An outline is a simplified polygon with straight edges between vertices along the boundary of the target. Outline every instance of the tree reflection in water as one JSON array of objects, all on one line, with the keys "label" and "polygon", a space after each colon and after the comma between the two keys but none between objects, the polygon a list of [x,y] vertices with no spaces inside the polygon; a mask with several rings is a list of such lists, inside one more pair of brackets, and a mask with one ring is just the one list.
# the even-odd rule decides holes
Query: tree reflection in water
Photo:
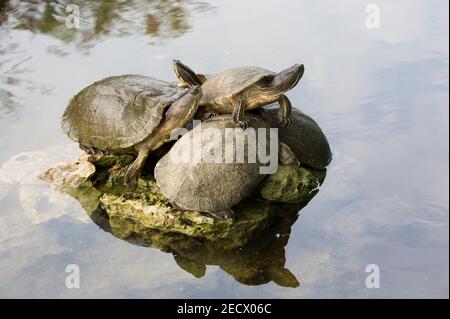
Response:
[{"label": "tree reflection in water", "polygon": [[50,89],[40,84],[30,82],[25,76],[19,76],[31,71],[25,68],[26,62],[32,57],[22,50],[10,35],[15,30],[25,30],[35,34],[44,34],[60,41],[57,45],[52,45],[47,48],[48,53],[63,57],[74,51],[79,51],[88,53],[91,48],[105,40],[113,37],[148,36],[150,43],[160,43],[181,36],[190,30],[194,15],[214,10],[212,6],[204,2],[193,0],[129,0],[75,1],[80,11],[80,29],[68,28],[65,23],[67,16],[66,9],[68,5],[75,2],[71,0],[47,1],[25,1],[9,0],[0,2],[0,117],[18,117],[22,102],[16,90],[20,88],[39,90],[45,94]]}]

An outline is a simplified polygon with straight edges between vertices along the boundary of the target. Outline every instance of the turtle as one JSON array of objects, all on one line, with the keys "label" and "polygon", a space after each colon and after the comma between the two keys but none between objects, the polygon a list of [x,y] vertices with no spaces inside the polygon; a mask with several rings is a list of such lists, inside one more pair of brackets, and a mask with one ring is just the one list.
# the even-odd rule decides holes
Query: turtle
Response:
[{"label": "turtle", "polygon": [[[234,218],[234,214],[231,208],[253,193],[257,186],[270,172],[262,172],[261,168],[265,165],[258,156],[250,157],[251,149],[257,154],[262,151],[268,152],[272,137],[269,122],[256,115],[247,114],[249,126],[246,130],[235,128],[232,115],[228,114],[222,114],[204,121],[185,134],[172,146],[171,150],[158,161],[154,170],[154,176],[162,194],[166,196],[171,204],[178,209],[205,212],[220,218]],[[279,161],[286,166],[297,162],[294,154],[286,144],[277,142],[279,137],[275,136],[277,148],[275,171]],[[239,155],[237,143],[232,143],[233,139],[237,141],[244,141],[243,154]],[[265,140],[265,145],[261,144],[256,151],[252,141]],[[190,149],[201,151],[202,156],[190,153]],[[253,133],[254,139],[250,139],[250,128],[254,128]],[[231,146],[228,151],[222,149],[223,145]],[[213,155],[208,160],[206,155]],[[268,130],[259,130],[264,128]]]},{"label": "turtle", "polygon": [[278,102],[280,106],[278,116],[279,121],[282,126],[289,127],[293,126],[293,122],[291,118],[291,102],[284,93],[296,86],[299,81],[302,77],[305,69],[303,64],[296,64],[278,73],[273,72],[263,68],[254,66],[247,66],[229,69],[214,75],[208,75],[198,74],[189,67],[178,60],[173,60],[173,68],[174,72],[181,82],[179,85],[183,87],[188,87],[192,85],[201,85],[202,91],[202,98],[200,102],[200,111],[210,116],[225,113],[232,113],[234,123],[239,126],[245,128],[248,124],[244,117],[244,111],[251,110],[274,102]]},{"label": "turtle", "polygon": [[287,145],[291,149],[302,166],[317,169],[325,169],[330,163],[332,159],[332,153],[327,139],[320,127],[312,118],[296,108],[292,108],[292,119],[294,122],[294,127],[287,128],[279,125],[277,118],[277,111],[274,104],[258,110],[263,118],[270,122],[273,127],[277,127],[280,140]]},{"label": "turtle", "polygon": [[137,155],[135,159],[129,166],[124,177],[124,184],[129,185],[135,184],[150,152],[154,151],[170,139],[170,135],[173,130],[182,127],[194,116],[197,111],[202,92],[199,86],[193,86],[187,90],[179,88],[175,85],[147,76],[131,74],[108,77],[94,83],[77,93],[70,101],[62,117],[61,123],[62,129],[71,139],[79,143],[82,149],[106,151],[115,154],[128,154]]}]

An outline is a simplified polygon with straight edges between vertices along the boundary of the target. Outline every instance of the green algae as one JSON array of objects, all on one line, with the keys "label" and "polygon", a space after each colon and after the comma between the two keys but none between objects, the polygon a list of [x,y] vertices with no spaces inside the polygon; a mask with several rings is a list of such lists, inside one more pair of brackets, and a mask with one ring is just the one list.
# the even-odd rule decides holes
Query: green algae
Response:
[{"label": "green algae", "polygon": [[89,215],[101,208],[107,213],[111,225],[115,225],[118,221],[124,219],[134,223],[133,230],[121,227],[115,227],[118,237],[125,238],[131,233],[151,229],[169,233],[176,233],[211,240],[221,239],[221,246],[229,248],[242,245],[251,238],[253,233],[267,226],[271,217],[276,209],[272,202],[300,203],[311,199],[319,183],[317,178],[307,170],[294,165],[288,166],[280,166],[276,173],[267,177],[258,189],[253,199],[246,199],[233,208],[236,216],[235,220],[221,219],[206,213],[195,211],[184,211],[174,208],[161,192],[153,176],[147,170],[138,180],[136,185],[132,187],[124,185],[124,177],[128,164],[132,162],[133,157],[128,155],[89,155],[83,154],[76,162],[57,166],[44,173],[46,180],[57,184],[57,188],[61,189],[79,201]]},{"label": "green algae", "polygon": [[300,203],[311,199],[317,192],[317,190],[320,185],[320,180],[312,173],[307,169],[294,165],[287,165],[289,166],[280,165],[276,173],[268,176],[258,189],[258,195],[265,200],[274,202],[291,203]]}]

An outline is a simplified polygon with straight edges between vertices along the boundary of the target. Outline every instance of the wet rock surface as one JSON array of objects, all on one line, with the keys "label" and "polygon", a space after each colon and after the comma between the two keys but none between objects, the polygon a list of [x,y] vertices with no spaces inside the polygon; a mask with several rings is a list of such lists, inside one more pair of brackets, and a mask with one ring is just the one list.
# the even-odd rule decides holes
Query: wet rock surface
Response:
[{"label": "wet rock surface", "polygon": [[285,287],[298,287],[301,283],[285,266],[285,247],[288,242],[292,224],[298,219],[298,213],[314,196],[324,177],[324,172],[320,173],[305,169],[296,165],[280,166],[277,172],[267,177],[260,185],[255,194],[233,207],[236,216],[235,220],[217,218],[207,213],[195,211],[183,211],[175,208],[161,192],[151,172],[157,159],[150,159],[146,169],[134,187],[125,187],[123,180],[127,167],[133,160],[133,156],[93,155],[82,153],[76,161],[57,164],[40,175],[41,179],[51,183],[56,190],[66,193],[78,201],[92,221],[105,231],[120,239],[136,245],[153,248],[172,254],[177,265],[185,271],[197,278],[204,276],[208,265],[218,266],[240,283],[248,285],[259,285],[273,281],[277,285]]},{"label": "wet rock surface", "polygon": [[314,196],[320,180],[308,171],[295,165],[287,166],[280,166],[276,173],[266,178],[255,195],[250,199],[245,200],[234,207],[236,218],[235,220],[217,218],[207,213],[195,211],[185,211],[174,208],[165,196],[160,192],[159,187],[152,175],[147,172],[142,175],[134,187],[128,187],[124,185],[123,180],[127,167],[133,160],[133,156],[123,155],[119,156],[107,155],[89,155],[83,152],[75,162],[59,163],[42,174],[40,178],[51,183],[57,190],[65,192],[79,201],[82,207],[90,214],[98,209],[103,209],[111,219],[122,218],[135,222],[145,228],[151,228],[166,232],[174,232],[186,235],[210,239],[225,238],[232,238],[237,241],[265,225],[276,208],[272,202],[297,203],[303,203],[308,201]]}]

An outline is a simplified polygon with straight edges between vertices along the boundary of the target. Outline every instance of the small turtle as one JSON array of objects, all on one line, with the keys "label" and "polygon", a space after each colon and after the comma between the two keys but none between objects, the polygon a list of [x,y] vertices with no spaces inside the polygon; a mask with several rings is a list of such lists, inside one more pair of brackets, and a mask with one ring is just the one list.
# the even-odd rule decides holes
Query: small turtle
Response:
[{"label": "small turtle", "polygon": [[172,84],[149,77],[138,75],[124,75],[109,77],[94,83],[81,91],[72,98],[62,117],[62,129],[70,138],[79,143],[82,148],[94,149],[114,153],[134,154],[138,156],[128,168],[123,182],[128,185],[134,184],[142,169],[150,152],[158,148],[170,139],[170,135],[173,130],[184,126],[196,113],[201,96],[200,86],[193,86],[187,91]]},{"label": "small turtle", "polygon": [[176,75],[181,81],[180,86],[202,85],[202,98],[200,102],[200,109],[207,114],[226,113],[232,113],[234,123],[244,128],[248,124],[244,117],[244,111],[254,109],[274,102],[278,102],[280,106],[278,118],[282,126],[289,127],[293,125],[291,117],[291,103],[284,93],[296,86],[304,73],[304,66],[297,64],[278,73],[273,72],[262,68],[252,66],[235,68],[224,71],[215,75],[205,76],[207,75],[197,74],[190,68],[178,60],[173,60],[173,68]]},{"label": "small turtle", "polygon": [[[259,116],[248,114],[249,129],[245,130],[234,128],[233,118],[228,113],[208,119],[181,137],[166,155],[160,159],[155,168],[155,177],[161,191],[175,207],[184,210],[190,210],[206,212],[220,218],[233,218],[233,212],[229,209],[254,192],[258,184],[267,176],[265,172],[261,172],[260,168],[267,165],[260,160],[260,156],[251,156],[251,152],[269,154],[270,139],[275,137],[270,135],[270,123],[264,120]],[[278,151],[275,160],[287,165],[297,162],[295,156],[286,145],[277,141]],[[242,155],[239,151],[238,143],[232,143],[233,139],[237,141],[243,141]],[[254,139],[250,139],[250,128],[254,128]],[[265,136],[265,145],[259,144],[259,140],[264,140]],[[191,149],[200,153],[190,153]],[[258,140],[258,146],[252,142]],[[256,149],[263,146],[267,149]],[[267,130],[259,130],[259,128],[267,128]],[[223,145],[230,148],[223,149]]]},{"label": "small turtle", "polygon": [[292,109],[292,118],[295,127],[287,128],[279,125],[277,119],[277,111],[275,108],[269,109],[263,109],[259,109],[263,118],[269,121],[273,127],[278,127],[279,137],[281,141],[288,145],[302,165],[316,169],[324,169],[332,161],[332,155],[329,144],[326,137],[316,122],[312,118],[295,108]]}]

